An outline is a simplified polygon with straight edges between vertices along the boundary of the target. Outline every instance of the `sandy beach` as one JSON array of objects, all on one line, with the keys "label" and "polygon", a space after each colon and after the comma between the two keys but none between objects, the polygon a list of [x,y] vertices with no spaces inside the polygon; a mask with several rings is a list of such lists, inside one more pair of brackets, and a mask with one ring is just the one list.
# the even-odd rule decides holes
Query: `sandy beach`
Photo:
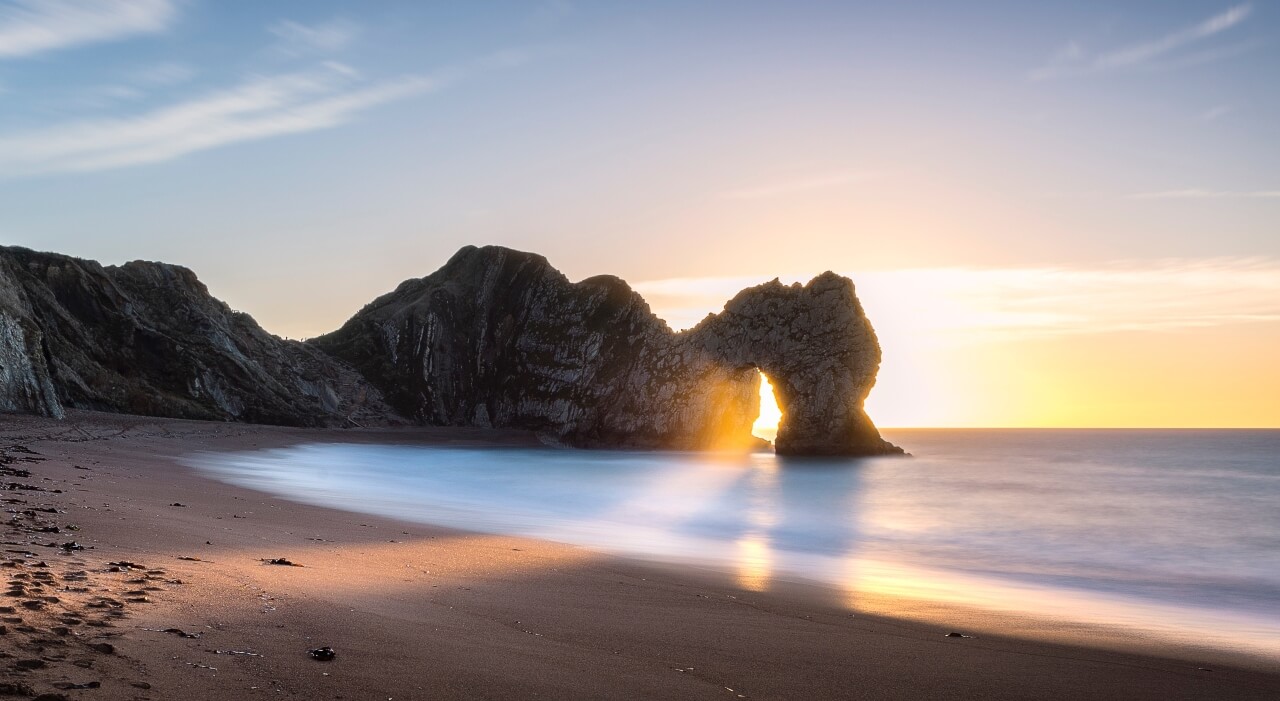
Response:
[{"label": "sandy beach", "polygon": [[[587,698],[735,699],[1280,698],[1280,666],[1273,661],[1215,656],[1132,640],[1090,647],[1088,631],[1039,628],[1034,640],[997,619],[956,612],[953,625],[852,611],[820,588],[799,583],[765,593],[746,591],[723,573],[622,559],[552,542],[460,532],[302,505],[210,480],[178,461],[193,452],[266,448],[321,441],[490,445],[533,442],[527,434],[466,429],[388,429],[320,431],[79,413],[61,422],[12,415],[0,419],[7,518],[2,561],[7,593],[0,612],[0,695],[54,699],[298,698],[303,699]],[[337,653],[332,661],[317,661],[307,651],[328,645]]]}]

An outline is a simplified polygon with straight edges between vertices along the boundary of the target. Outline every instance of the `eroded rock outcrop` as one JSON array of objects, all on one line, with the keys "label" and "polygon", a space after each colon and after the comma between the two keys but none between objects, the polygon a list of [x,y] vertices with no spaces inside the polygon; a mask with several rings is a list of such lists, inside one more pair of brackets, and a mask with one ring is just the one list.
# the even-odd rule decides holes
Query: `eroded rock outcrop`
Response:
[{"label": "eroded rock outcrop", "polygon": [[58,416],[68,407],[162,416],[299,425],[377,424],[405,417],[427,424],[531,429],[576,446],[704,449],[748,446],[759,407],[759,370],[771,376],[784,415],[775,446],[780,453],[863,455],[901,452],[883,440],[862,409],[880,363],[879,345],[848,280],[827,272],[803,286],[771,282],[742,292],[691,330],[674,333],[624,281],[607,275],[572,283],[540,256],[496,247],[466,247],[429,277],[407,281],[361,310],[339,330],[306,343],[283,340],[264,332],[250,317],[213,298],[188,268],[137,261],[119,267],[25,249],[0,247],[0,409]]},{"label": "eroded rock outcrop", "polygon": [[95,262],[14,247],[0,247],[0,409],[59,416],[69,407],[146,415],[296,425],[341,425],[353,422],[384,422],[395,415],[377,390],[352,369],[307,344],[280,339],[265,332],[248,316],[213,298],[190,270],[179,266],[145,262],[103,267]]},{"label": "eroded rock outcrop", "polygon": [[785,413],[774,444],[781,454],[881,454],[901,451],[883,440],[862,407],[874,384],[882,355],[877,340],[849,279],[827,271],[805,284],[784,285],[777,280],[744,290],[730,300],[720,314],[712,315],[682,337],[683,343],[706,350],[719,364],[730,367],[755,367],[770,377],[778,405]]},{"label": "eroded rock outcrop", "polygon": [[693,329],[675,334],[622,279],[604,276],[572,283],[540,256],[496,247],[465,247],[434,275],[406,282],[366,307],[336,332],[311,340],[317,347],[356,366],[403,413],[428,424],[520,427],[549,433],[572,445],[702,449],[749,444],[751,424],[759,412],[759,368],[772,378],[784,416],[775,445],[780,453],[816,455],[866,455],[901,452],[881,438],[862,408],[880,363],[879,346],[848,279],[827,272],[804,286],[773,282],[744,291]]}]

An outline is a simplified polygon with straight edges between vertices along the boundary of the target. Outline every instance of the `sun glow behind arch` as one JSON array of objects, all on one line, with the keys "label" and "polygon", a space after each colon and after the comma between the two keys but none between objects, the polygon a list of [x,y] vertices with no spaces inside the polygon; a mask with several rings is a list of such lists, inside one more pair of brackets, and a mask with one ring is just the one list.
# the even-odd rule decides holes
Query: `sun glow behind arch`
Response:
[{"label": "sun glow behind arch", "polygon": [[771,442],[776,438],[777,430],[782,417],[782,412],[777,402],[774,388],[767,376],[761,371],[760,376],[760,412],[752,427],[752,434],[757,437],[762,438]]},{"label": "sun glow behind arch", "polygon": [[[881,427],[1274,427],[1280,425],[1280,375],[1274,371],[1274,349],[1280,340],[1280,261],[1273,258],[1195,258],[1105,262],[1082,266],[985,268],[969,267],[923,268],[853,272],[859,298],[873,324],[884,353],[875,386],[866,402],[867,413]],[[766,276],[661,279],[633,285],[674,329],[689,329],[743,288],[765,282]],[[758,429],[777,424],[762,417],[752,433],[769,438]],[[783,277],[783,284],[808,281],[808,276]]]}]

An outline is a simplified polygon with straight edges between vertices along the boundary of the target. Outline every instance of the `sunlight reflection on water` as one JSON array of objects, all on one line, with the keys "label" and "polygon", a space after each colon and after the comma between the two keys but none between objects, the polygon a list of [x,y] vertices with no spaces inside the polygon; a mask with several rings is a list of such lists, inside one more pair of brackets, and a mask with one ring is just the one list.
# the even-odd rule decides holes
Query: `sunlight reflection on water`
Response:
[{"label": "sunlight reflection on water", "polygon": [[745,590],[766,591],[780,580],[813,579],[844,590],[852,606],[866,608],[869,595],[903,597],[1115,626],[1166,636],[1193,635],[1204,644],[1280,656],[1280,524],[1272,517],[1280,506],[1280,432],[1208,432],[898,431],[888,436],[918,455],[913,459],[796,460],[765,453],[734,455],[315,444],[261,452],[196,456],[192,463],[224,480],[305,502],[473,530],[534,536],[619,553],[725,568]]}]

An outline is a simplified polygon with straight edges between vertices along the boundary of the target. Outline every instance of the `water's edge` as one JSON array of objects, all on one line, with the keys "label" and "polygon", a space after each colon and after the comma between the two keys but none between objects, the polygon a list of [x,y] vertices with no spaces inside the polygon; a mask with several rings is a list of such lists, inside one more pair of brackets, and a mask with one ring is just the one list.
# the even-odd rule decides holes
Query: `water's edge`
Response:
[{"label": "water's edge", "polygon": [[[1249,543],[1264,550],[1276,540],[1272,532],[1243,533],[1245,543],[1177,544],[1188,529],[1161,536],[1161,524],[1126,535],[1120,526],[1151,517],[1148,501],[1172,518],[1186,520],[1185,502],[1162,502],[1197,480],[1218,486],[1243,479],[1261,509],[1274,508],[1275,470],[1246,449],[1227,456],[1214,441],[1239,442],[1240,433],[1208,432],[1217,465],[1205,467],[1180,444],[1150,448],[1151,432],[1072,434],[1063,446],[1063,436],[997,431],[1003,446],[955,445],[953,431],[909,435],[921,459],[780,462],[772,455],[710,457],[688,454],[312,444],[271,451],[196,455],[184,461],[221,480],[306,503],[473,531],[530,536],[645,560],[729,572],[744,589],[762,591],[797,582],[828,587],[854,609],[896,615],[876,601],[905,600],[1123,631],[1193,646],[1280,661],[1275,557],[1249,552]],[[1207,534],[1220,525],[1213,498],[1239,503],[1240,492],[1229,489],[1196,505]],[[1113,496],[1141,494],[1144,507],[1108,522],[1087,523],[1121,508]],[[1074,495],[1052,476],[1069,465],[1069,481],[1098,487]],[[983,512],[1022,519],[1017,530],[990,518],[978,528],[970,522]],[[1280,432],[1254,432],[1266,457]],[[1177,470],[1166,471],[1170,454],[1183,456]],[[1202,561],[1205,548],[1218,551],[1217,561]],[[1027,492],[1038,496],[1035,504],[1019,506]],[[998,493],[1022,494],[1002,505]],[[1154,456],[1162,472],[1143,467]],[[1045,538],[1061,540],[1045,554]],[[1255,559],[1253,570],[1233,565]],[[1065,515],[1082,523],[1056,524]]]}]

